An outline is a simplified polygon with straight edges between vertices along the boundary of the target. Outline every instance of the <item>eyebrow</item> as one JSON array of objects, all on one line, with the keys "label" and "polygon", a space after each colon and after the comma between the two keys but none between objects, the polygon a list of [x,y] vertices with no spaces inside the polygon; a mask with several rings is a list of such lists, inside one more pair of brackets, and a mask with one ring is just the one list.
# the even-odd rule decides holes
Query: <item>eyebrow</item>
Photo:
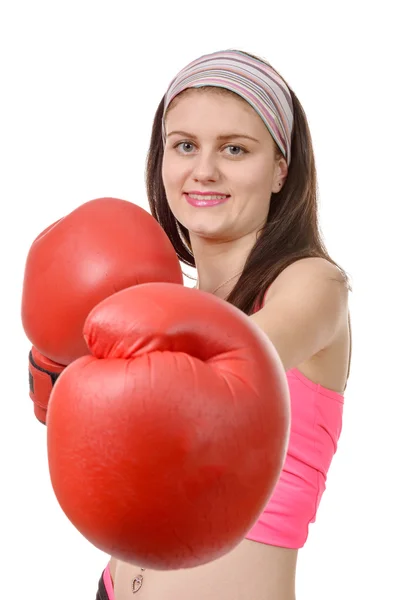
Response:
[{"label": "eyebrow", "polygon": [[[235,138],[235,139],[239,138],[243,138],[247,139],[260,143],[257,139],[248,135],[236,132],[234,133],[226,134],[222,134],[218,136],[217,135],[217,140],[221,140],[221,141]],[[169,137],[173,135],[180,135],[182,136],[196,139],[196,136],[187,132],[183,131],[172,131],[166,136]]]}]

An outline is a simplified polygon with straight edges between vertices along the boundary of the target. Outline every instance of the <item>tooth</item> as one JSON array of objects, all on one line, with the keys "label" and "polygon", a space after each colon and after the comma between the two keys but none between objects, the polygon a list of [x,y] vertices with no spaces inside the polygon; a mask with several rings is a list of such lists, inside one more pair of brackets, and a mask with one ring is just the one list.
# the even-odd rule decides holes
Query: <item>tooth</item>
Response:
[{"label": "tooth", "polygon": [[218,199],[224,199],[228,196],[224,195],[204,195],[204,196],[193,194],[189,194],[189,196],[195,199],[211,200]]}]

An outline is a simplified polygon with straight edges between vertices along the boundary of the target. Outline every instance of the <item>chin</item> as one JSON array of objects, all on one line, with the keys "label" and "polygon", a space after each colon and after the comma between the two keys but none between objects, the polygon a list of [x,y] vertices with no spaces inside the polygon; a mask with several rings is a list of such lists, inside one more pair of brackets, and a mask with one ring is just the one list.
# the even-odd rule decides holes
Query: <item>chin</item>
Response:
[{"label": "chin", "polygon": [[205,227],[199,227],[195,228],[188,228],[190,235],[206,240],[207,239],[211,241],[218,242],[225,242],[231,240],[232,236],[227,228]]},{"label": "chin", "polygon": [[217,235],[223,233],[226,229],[226,225],[217,221],[221,221],[211,214],[207,215],[203,214],[198,215],[192,216],[184,220],[185,227],[192,233],[197,235],[208,236],[212,236]]},{"label": "chin", "polygon": [[175,212],[175,219],[187,229],[191,235],[206,239],[219,240],[223,241],[229,238],[232,231],[232,215],[223,214],[218,210],[213,210],[213,208],[205,208],[191,209],[191,207],[180,207],[184,209]]}]

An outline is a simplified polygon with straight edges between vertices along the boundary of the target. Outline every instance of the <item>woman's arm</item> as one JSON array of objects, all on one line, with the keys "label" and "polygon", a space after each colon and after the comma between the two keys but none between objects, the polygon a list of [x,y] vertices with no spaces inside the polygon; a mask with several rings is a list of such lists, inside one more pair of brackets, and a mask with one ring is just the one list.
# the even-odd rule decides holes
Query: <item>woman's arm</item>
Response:
[{"label": "woman's arm", "polygon": [[285,269],[276,279],[269,289],[263,308],[250,317],[267,335],[276,348],[286,371],[299,365],[330,345],[334,340],[344,322],[348,317],[348,288],[342,275],[335,265],[322,258],[303,258]]}]

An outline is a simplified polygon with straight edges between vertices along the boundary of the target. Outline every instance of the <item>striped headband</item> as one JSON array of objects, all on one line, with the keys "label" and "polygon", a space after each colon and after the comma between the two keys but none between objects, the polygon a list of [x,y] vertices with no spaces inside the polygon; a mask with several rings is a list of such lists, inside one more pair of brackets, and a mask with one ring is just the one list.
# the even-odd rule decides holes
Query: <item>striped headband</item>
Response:
[{"label": "striped headband", "polygon": [[290,92],[286,84],[276,71],[267,63],[237,50],[227,50],[205,55],[187,65],[171,82],[166,93],[162,123],[162,133],[164,145],[166,140],[165,125],[165,116],[167,109],[171,102],[179,93],[188,88],[195,88],[209,86],[225,88],[239,95],[248,102],[261,118],[284,156],[289,166],[291,157],[291,137],[293,125],[293,106]]}]

